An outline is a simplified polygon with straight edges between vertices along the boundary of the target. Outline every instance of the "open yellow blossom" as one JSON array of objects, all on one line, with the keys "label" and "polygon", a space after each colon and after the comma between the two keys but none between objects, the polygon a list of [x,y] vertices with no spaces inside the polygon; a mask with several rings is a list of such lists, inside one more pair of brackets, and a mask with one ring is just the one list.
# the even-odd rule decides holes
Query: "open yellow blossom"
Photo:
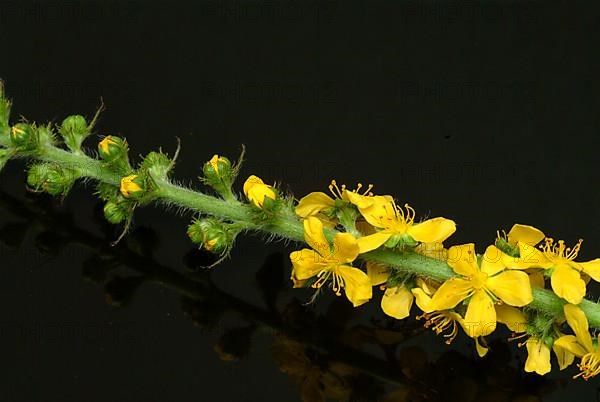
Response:
[{"label": "open yellow blossom", "polygon": [[470,337],[474,338],[487,335],[495,330],[497,317],[494,304],[500,301],[513,306],[525,306],[533,300],[531,288],[527,273],[516,271],[506,270],[501,258],[502,252],[494,246],[489,246],[481,260],[481,265],[478,264],[473,243],[451,247],[448,252],[448,264],[460,276],[448,280],[437,290],[428,306],[428,310],[447,310],[455,307],[464,300],[470,298],[465,316],[465,330]]},{"label": "open yellow blossom", "polygon": [[[526,346],[528,355],[524,368],[526,372],[534,372],[540,375],[545,375],[551,371],[551,350],[547,343],[538,335],[532,335],[528,333],[528,321],[526,316],[520,309],[503,304],[496,306],[497,322],[504,324],[513,332],[513,336],[508,340],[514,340],[528,337],[526,341],[519,343],[519,347]],[[555,343],[554,342],[552,349],[559,363],[560,371],[569,366],[574,361],[574,356],[569,352]]]},{"label": "open yellow blossom", "polygon": [[339,233],[335,235],[333,242],[333,251],[324,235],[322,222],[314,217],[308,217],[304,222],[304,234],[305,240],[314,250],[304,249],[290,253],[290,258],[293,265],[293,277],[298,281],[318,277],[311,287],[320,288],[331,278],[331,286],[336,295],[341,295],[341,290],[344,289],[346,296],[355,307],[365,303],[372,297],[372,287],[369,278],[365,272],[350,265],[359,254],[359,248],[356,238],[348,233]]},{"label": "open yellow blossom", "polygon": [[272,187],[272,186],[265,184],[262,179],[254,175],[248,177],[243,186],[244,193],[250,202],[251,201],[256,207],[262,208],[264,204],[265,199],[268,198],[274,200],[276,199],[276,194]]},{"label": "open yellow blossom", "polygon": [[310,193],[301,199],[295,209],[297,215],[303,218],[307,218],[309,216],[315,216],[326,210],[336,206],[336,201],[340,200],[344,202],[349,202],[347,194],[351,192],[367,196],[372,195],[371,190],[374,186],[368,185],[366,189],[362,190],[363,185],[359,182],[355,190],[348,190],[345,185],[338,186],[336,181],[332,180],[329,186],[329,190],[333,197],[333,198],[327,194],[322,192],[314,192]]},{"label": "open yellow blossom", "polygon": [[577,357],[582,358],[578,366],[581,372],[573,378],[581,376],[586,380],[600,374],[600,349],[597,342],[594,343],[589,332],[589,327],[587,318],[584,312],[578,306],[571,304],[564,305],[564,312],[567,322],[575,334],[575,336],[571,335],[564,335],[557,339],[554,344],[565,349]]},{"label": "open yellow blossom", "polygon": [[134,174],[132,175],[126,176],[121,179],[120,186],[120,191],[124,197],[130,197],[132,194],[143,191],[142,187],[134,181],[138,176]]},{"label": "open yellow blossom", "polygon": [[567,247],[562,239],[556,242],[551,238],[546,238],[540,250],[525,243],[519,242],[520,258],[513,259],[508,262],[509,267],[518,269],[537,268],[549,269],[551,273],[551,285],[554,292],[560,297],[572,304],[579,304],[585,296],[586,290],[586,283],[581,276],[582,271],[596,281],[600,281],[600,258],[595,259],[587,262],[575,262],[574,260],[577,256],[581,247],[582,239],[573,247]]},{"label": "open yellow blossom", "polygon": [[100,149],[106,154],[108,154],[110,145],[117,145],[117,143],[110,134],[102,139],[99,144]]},{"label": "open yellow blossom", "polygon": [[347,196],[350,202],[358,207],[359,211],[368,223],[380,230],[373,234],[360,238],[361,253],[373,250],[382,245],[392,238],[399,240],[407,236],[414,241],[430,243],[441,243],[456,231],[455,221],[440,217],[427,220],[419,223],[415,223],[415,210],[406,203],[403,209],[398,207],[391,196],[366,196],[351,192],[347,192]]},{"label": "open yellow blossom", "polygon": [[397,286],[387,286],[383,285],[388,281],[391,272],[390,268],[382,264],[371,262],[367,262],[367,274],[373,286],[381,285],[381,288],[386,290],[381,300],[381,308],[385,314],[397,319],[403,319],[409,316],[416,294],[420,292],[430,296],[434,291],[432,287],[432,282],[417,278],[415,287],[409,287],[405,284],[401,284]]}]

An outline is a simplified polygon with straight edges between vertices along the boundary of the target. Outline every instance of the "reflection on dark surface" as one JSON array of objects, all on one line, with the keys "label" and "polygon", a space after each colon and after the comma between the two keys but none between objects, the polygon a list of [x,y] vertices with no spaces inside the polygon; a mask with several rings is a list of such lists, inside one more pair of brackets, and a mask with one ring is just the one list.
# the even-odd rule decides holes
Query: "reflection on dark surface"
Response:
[{"label": "reflection on dark surface", "polygon": [[[141,227],[130,233],[126,240],[113,247],[109,246],[113,228],[99,224],[106,237],[85,230],[54,206],[54,202],[44,196],[28,196],[23,200],[0,192],[0,207],[10,214],[0,227],[0,239],[7,248],[18,248],[28,233],[34,236],[35,248],[51,259],[71,243],[91,250],[91,256],[83,262],[82,273],[84,278],[104,288],[106,302],[116,307],[125,307],[134,300],[141,288],[151,283],[181,295],[181,307],[193,324],[215,336],[213,349],[222,361],[234,365],[248,356],[256,339],[268,337],[271,362],[294,382],[297,395],[304,401],[466,401],[507,401],[530,402],[546,400],[544,396],[551,395],[564,380],[526,375],[511,363],[510,345],[498,341],[486,359],[474,359],[450,348],[433,361],[428,357],[426,344],[419,341],[423,328],[415,321],[395,321],[372,319],[368,324],[351,322],[351,308],[341,299],[337,299],[322,313],[286,295],[287,268],[283,254],[271,254],[255,274],[266,307],[257,306],[222,290],[211,279],[212,270],[201,268],[212,264],[211,256],[193,250],[185,257],[186,271],[182,273],[160,264],[151,256],[161,238],[151,230]],[[237,317],[236,326],[222,322],[231,314]],[[281,400],[296,400],[298,396],[280,395]]]}]

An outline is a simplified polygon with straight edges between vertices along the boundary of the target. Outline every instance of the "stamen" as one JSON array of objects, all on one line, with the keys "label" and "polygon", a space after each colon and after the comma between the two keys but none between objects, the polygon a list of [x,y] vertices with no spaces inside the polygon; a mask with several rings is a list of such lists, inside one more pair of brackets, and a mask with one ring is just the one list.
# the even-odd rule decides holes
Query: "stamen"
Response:
[{"label": "stamen", "polygon": [[583,239],[579,239],[577,244],[571,249],[568,252],[566,256],[566,257],[568,260],[572,260],[576,258],[580,250]]},{"label": "stamen", "polygon": [[406,221],[408,224],[412,224],[414,221],[414,220],[416,213],[414,209],[408,204],[405,204],[404,206],[406,210]]},{"label": "stamen", "polygon": [[[329,190],[335,198],[342,198],[342,191],[337,185],[337,184],[336,180],[332,180],[330,185],[329,186]],[[345,189],[345,185],[344,186],[343,184],[342,189]]]}]

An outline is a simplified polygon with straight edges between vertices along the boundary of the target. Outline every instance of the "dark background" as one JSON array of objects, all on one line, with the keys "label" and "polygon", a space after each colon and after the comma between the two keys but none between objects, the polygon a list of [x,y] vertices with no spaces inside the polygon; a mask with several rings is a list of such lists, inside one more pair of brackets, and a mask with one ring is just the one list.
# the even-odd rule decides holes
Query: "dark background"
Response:
[{"label": "dark background", "polygon": [[[518,222],[536,225],[550,235],[571,242],[584,238],[581,260],[591,259],[600,253],[598,172],[599,118],[598,14],[590,2],[416,2],[203,1],[154,5],[132,2],[3,2],[0,8],[0,74],[14,103],[13,118],[59,122],[70,113],[92,116],[102,97],[106,107],[97,126],[98,135],[115,134],[127,137],[134,156],[159,148],[172,152],[179,136],[183,146],[175,177],[196,187],[202,164],[216,152],[235,159],[244,143],[248,154],[241,176],[255,174],[300,196],[312,191],[324,191],[332,177],[343,183],[374,183],[376,193],[390,193],[414,206],[420,215],[453,217],[459,228],[448,244],[476,241],[481,249],[495,238],[496,230]],[[106,245],[117,236],[95,221],[93,189],[78,187],[61,203],[25,194],[25,162],[10,162],[0,178],[2,238],[1,307],[2,324],[0,389],[6,401],[207,401],[300,400],[300,386],[279,370],[272,353],[273,333],[264,323],[281,323],[280,312],[256,313],[250,305],[266,311],[263,290],[283,283],[277,304],[279,311],[295,299],[305,301],[310,294],[290,289],[286,254],[295,246],[277,243],[264,246],[260,238],[243,237],[229,259],[210,272],[189,269],[191,245],[184,234],[189,218],[150,207],[137,212],[135,224],[139,237],[125,242],[116,254]],[[599,381],[570,380],[575,368],[540,379],[522,372],[523,349],[499,347],[481,363],[474,356],[471,341],[461,336],[450,349],[431,333],[407,341],[414,348],[425,350],[429,378],[451,374],[457,378],[424,386],[438,393],[428,399],[475,400],[456,394],[458,388],[477,400],[562,401],[565,397],[594,402]],[[179,292],[147,278],[150,261],[133,259],[126,249],[138,250],[141,243],[154,252],[149,260],[187,276],[211,277],[216,287],[236,300],[223,296],[229,312],[214,327],[184,314]],[[308,316],[323,314],[326,321],[343,316],[344,325],[399,325],[386,321],[374,303],[354,311],[328,295],[314,308],[302,308],[297,320],[306,318],[311,340],[326,332]],[[362,373],[354,383],[353,400],[378,400],[398,385]],[[356,365],[394,374],[406,361],[399,346],[398,362],[379,364],[368,359]],[[234,345],[238,362],[223,362],[213,348],[224,343]],[[349,356],[325,336],[325,352],[342,360]],[[120,271],[104,272],[98,260],[116,261]],[[510,381],[492,372],[511,369]],[[261,329],[244,331],[251,321]],[[370,355],[386,360],[373,348]],[[526,394],[539,399],[515,399]]]}]

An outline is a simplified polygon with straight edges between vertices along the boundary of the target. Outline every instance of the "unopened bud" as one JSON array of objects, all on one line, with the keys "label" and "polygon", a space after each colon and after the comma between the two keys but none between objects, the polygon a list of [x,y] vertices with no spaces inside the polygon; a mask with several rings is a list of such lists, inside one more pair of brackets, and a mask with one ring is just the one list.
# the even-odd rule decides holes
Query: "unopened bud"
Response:
[{"label": "unopened bud", "polygon": [[142,177],[136,174],[132,174],[122,178],[120,184],[120,191],[123,196],[127,198],[131,198],[138,199],[142,197],[145,193],[145,185],[144,181]]},{"label": "unopened bud", "polygon": [[64,140],[66,145],[73,151],[79,150],[83,141],[90,133],[90,129],[84,117],[80,115],[71,115],[64,119],[59,129],[59,131]]},{"label": "unopened bud", "polygon": [[169,172],[173,166],[173,161],[166,155],[160,152],[151,151],[149,154],[145,156],[140,167],[149,171],[152,177],[157,178],[161,178],[166,179]]},{"label": "unopened bud", "polygon": [[25,123],[19,123],[11,127],[11,133],[10,135],[13,145],[20,146],[28,145],[33,139],[35,134],[35,129],[32,125]]},{"label": "unopened bud", "polygon": [[244,192],[249,201],[259,208],[262,208],[269,205],[272,201],[276,200],[277,196],[272,186],[266,184],[258,177],[254,175],[250,175],[244,184],[243,189]]},{"label": "unopened bud", "polygon": [[214,219],[201,219],[193,222],[188,228],[188,235],[193,243],[202,245],[207,250],[219,254],[224,252],[232,246],[234,236],[229,228],[224,223]]},{"label": "unopened bud", "polygon": [[74,170],[46,163],[32,165],[28,173],[27,184],[35,191],[43,191],[53,195],[64,195],[69,191],[74,182],[78,177],[78,175]]},{"label": "unopened bud", "polygon": [[125,202],[108,201],[104,206],[103,210],[105,218],[107,219],[107,221],[113,224],[118,224],[126,220],[130,217],[131,213],[131,209],[127,203]]}]

